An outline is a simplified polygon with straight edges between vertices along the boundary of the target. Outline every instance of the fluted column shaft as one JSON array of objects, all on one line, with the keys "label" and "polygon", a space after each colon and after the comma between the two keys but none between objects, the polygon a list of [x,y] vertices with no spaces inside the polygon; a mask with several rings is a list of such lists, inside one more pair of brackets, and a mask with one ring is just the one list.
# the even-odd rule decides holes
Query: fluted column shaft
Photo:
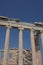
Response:
[{"label": "fluted column shaft", "polygon": [[8,55],[9,45],[9,41],[10,33],[10,29],[11,28],[7,27],[5,40],[5,44],[4,53],[3,64],[4,65],[8,65]]},{"label": "fluted column shaft", "polygon": [[19,28],[19,65],[23,65],[23,31],[22,33],[23,29],[21,28]]},{"label": "fluted column shaft", "polygon": [[36,53],[35,46],[34,34],[33,32],[35,31],[33,30],[30,31],[31,35],[31,41],[32,53],[32,61],[33,65],[37,65],[36,57]]}]

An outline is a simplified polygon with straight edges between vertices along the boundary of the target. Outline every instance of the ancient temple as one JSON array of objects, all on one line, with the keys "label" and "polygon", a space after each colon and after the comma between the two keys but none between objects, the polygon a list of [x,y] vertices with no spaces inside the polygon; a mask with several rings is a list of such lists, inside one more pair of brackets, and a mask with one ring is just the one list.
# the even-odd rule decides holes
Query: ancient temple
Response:
[{"label": "ancient temple", "polygon": [[[17,51],[14,50],[14,53],[13,53],[13,61],[12,61],[14,64],[11,64],[11,65],[17,65],[18,62],[18,65],[42,65],[41,54],[40,54],[39,41],[38,41],[38,37],[40,35],[41,36],[41,41],[42,41],[42,48],[43,48],[43,23],[40,22],[38,23],[38,22],[36,22],[33,24],[32,23],[25,23],[25,22],[22,22],[19,19],[12,19],[13,18],[3,17],[3,16],[0,16],[0,26],[3,26],[6,27],[6,38],[5,38],[5,48],[4,48],[4,55],[3,55],[3,60],[2,61],[3,61],[3,65],[8,65],[8,63],[9,62],[8,59],[9,58],[8,55],[9,55],[9,39],[10,39],[10,30],[11,28],[17,28],[19,30],[19,49],[17,49],[19,53],[17,53]],[[27,50],[23,51],[23,30],[26,29],[30,31],[30,39],[31,39],[31,51],[29,50],[27,51]],[[23,53],[25,53],[24,55]],[[17,60],[17,58],[19,59]],[[13,50],[12,51],[13,52]],[[16,56],[16,55],[18,55]],[[17,56],[19,56],[17,57]],[[16,57],[14,58],[14,57]],[[29,58],[31,58],[29,59]],[[29,61],[29,60],[31,60]],[[29,64],[29,63],[31,63]],[[29,54],[30,54],[30,55]],[[26,57],[26,58],[25,58]],[[27,60],[26,59],[27,59]],[[26,61],[25,60],[26,60]],[[27,64],[26,64],[27,63]]]}]

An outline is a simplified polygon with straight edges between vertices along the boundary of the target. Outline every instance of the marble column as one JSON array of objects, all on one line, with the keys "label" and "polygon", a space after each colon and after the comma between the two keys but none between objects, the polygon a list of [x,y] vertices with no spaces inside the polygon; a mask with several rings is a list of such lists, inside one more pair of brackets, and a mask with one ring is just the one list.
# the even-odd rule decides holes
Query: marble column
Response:
[{"label": "marble column", "polygon": [[43,31],[40,31],[41,39],[42,45],[42,49],[43,47]]},{"label": "marble column", "polygon": [[19,28],[19,64],[17,65],[23,65],[23,29],[21,28]]},{"label": "marble column", "polygon": [[30,32],[31,36],[31,42],[32,54],[32,61],[33,65],[37,65],[36,56],[35,44],[34,36],[34,32],[33,34],[34,30],[32,28]]},{"label": "marble column", "polygon": [[43,31],[40,31],[41,40],[42,46],[42,51],[41,49],[42,57],[42,65],[43,63]]},{"label": "marble column", "polygon": [[35,39],[36,51],[36,55],[37,61],[37,65],[42,65],[41,55],[39,42],[38,35],[39,37],[39,31],[35,31],[35,36],[34,34]]},{"label": "marble column", "polygon": [[3,61],[3,65],[8,65],[8,54],[9,46],[9,42],[10,32],[10,28],[11,27],[7,26],[6,35],[5,39],[5,43],[4,54]]}]

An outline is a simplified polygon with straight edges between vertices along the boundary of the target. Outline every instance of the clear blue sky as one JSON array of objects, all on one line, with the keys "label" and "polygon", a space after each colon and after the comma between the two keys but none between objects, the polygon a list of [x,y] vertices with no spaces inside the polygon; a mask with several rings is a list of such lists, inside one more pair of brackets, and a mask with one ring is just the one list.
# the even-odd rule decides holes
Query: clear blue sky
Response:
[{"label": "clear blue sky", "polygon": [[[0,16],[5,16],[13,18],[18,18],[22,21],[26,22],[33,23],[36,21],[40,21],[43,22],[43,0],[0,0]],[[18,47],[18,39],[19,35],[17,34],[19,34],[18,30],[12,29],[11,29],[10,42],[10,48],[14,47],[12,48],[17,47]],[[29,49],[30,47],[30,35],[29,31],[25,31],[27,30],[23,31],[24,41],[23,40],[24,44],[24,48]],[[6,28],[1,27],[3,28],[1,28],[0,26],[0,49],[3,49],[4,47],[5,34]],[[29,34],[28,35],[28,33],[29,33]]]}]

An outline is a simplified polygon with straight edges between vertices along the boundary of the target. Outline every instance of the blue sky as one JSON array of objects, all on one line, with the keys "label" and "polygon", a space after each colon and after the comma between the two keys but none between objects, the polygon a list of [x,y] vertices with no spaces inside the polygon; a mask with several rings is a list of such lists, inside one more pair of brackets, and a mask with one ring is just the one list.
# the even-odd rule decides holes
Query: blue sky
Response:
[{"label": "blue sky", "polygon": [[43,21],[43,0],[0,0],[0,15],[9,16],[7,17],[16,18],[20,18],[21,21],[31,22],[38,21]]},{"label": "blue sky", "polygon": [[[19,18],[22,22],[25,21],[23,22],[34,23],[35,21],[39,21],[38,22],[40,21],[43,22],[43,0],[0,0],[0,16],[5,16],[13,18]],[[16,29],[11,29],[10,40],[10,48],[13,48],[17,47],[18,49],[18,43],[19,35],[19,31]],[[23,44],[25,49],[29,49],[31,44],[30,43],[30,34],[28,30],[26,31],[25,29],[23,32],[23,38],[24,42],[23,40],[24,44]],[[6,31],[5,33],[6,29],[7,28],[0,27],[0,49],[3,49],[4,47],[5,37]]]}]

